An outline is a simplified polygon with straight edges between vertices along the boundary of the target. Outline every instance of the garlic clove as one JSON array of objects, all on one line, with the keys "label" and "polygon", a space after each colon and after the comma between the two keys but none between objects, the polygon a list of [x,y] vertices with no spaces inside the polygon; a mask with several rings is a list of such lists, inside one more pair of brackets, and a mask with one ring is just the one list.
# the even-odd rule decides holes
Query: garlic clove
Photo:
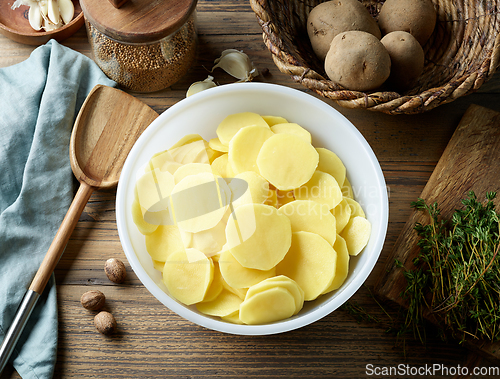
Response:
[{"label": "garlic clove", "polygon": [[187,97],[191,96],[206,89],[216,87],[217,85],[213,81],[213,77],[209,75],[205,80],[196,82],[192,84],[191,85],[188,89],[186,96]]},{"label": "garlic clove", "polygon": [[37,31],[41,30],[42,26],[42,16],[39,5],[38,4],[34,4],[30,6],[28,14],[28,18],[30,25],[33,29]]},{"label": "garlic clove", "polygon": [[54,25],[58,25],[59,24],[61,19],[60,16],[59,8],[57,0],[48,0],[48,18]]},{"label": "garlic clove", "polygon": [[60,15],[64,23],[64,24],[68,24],[73,19],[74,13],[74,6],[72,1],[70,0],[58,0]]},{"label": "garlic clove", "polygon": [[218,67],[222,69],[232,76],[242,81],[250,81],[258,75],[258,71],[253,64],[247,55],[241,51],[234,49],[228,49],[223,51],[220,58],[218,58],[214,61],[215,65],[212,69],[213,73],[213,70]]},{"label": "garlic clove", "polygon": [[42,14],[42,17],[46,19],[48,18],[48,4],[47,0],[39,0],[38,3],[40,7],[40,10]]}]

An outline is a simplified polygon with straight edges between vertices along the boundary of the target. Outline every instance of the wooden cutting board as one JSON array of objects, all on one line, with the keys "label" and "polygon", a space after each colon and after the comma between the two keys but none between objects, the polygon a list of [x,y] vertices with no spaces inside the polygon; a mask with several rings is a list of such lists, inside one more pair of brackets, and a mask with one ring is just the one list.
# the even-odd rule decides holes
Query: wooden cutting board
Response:
[{"label": "wooden cutting board", "polygon": [[[420,196],[429,204],[437,201],[443,218],[449,218],[457,208],[462,208],[461,199],[465,198],[470,190],[474,191],[479,199],[484,199],[486,191],[497,191],[496,205],[500,202],[500,113],[473,104],[466,112],[446,148],[442,156]],[[399,260],[408,268],[413,268],[412,260],[418,255],[419,251],[417,244],[419,238],[414,228],[415,222],[428,223],[428,217],[422,212],[414,211],[400,234],[388,259],[386,267],[375,288],[376,294],[383,298],[396,302],[403,306],[407,306],[406,302],[400,295],[406,286],[406,280],[403,275],[403,269],[395,267],[395,259]],[[487,358],[496,360],[500,362],[500,342],[493,343],[473,341],[465,344],[470,348],[480,353]],[[429,313],[426,318],[433,322]]]}]

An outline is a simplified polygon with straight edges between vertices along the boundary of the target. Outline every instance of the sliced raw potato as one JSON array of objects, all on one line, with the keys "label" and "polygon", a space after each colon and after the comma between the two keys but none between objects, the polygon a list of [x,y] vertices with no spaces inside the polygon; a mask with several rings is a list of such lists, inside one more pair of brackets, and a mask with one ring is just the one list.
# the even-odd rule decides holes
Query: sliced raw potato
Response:
[{"label": "sliced raw potato", "polygon": [[239,316],[241,321],[246,324],[252,325],[269,323],[285,319],[291,317],[295,313],[296,307],[295,300],[292,294],[286,288],[280,287],[274,287],[258,293],[245,299],[240,305]]},{"label": "sliced raw potato", "polygon": [[158,225],[151,224],[145,221],[143,216],[143,212],[140,205],[138,200],[134,199],[131,210],[132,216],[133,221],[136,226],[141,234],[146,235],[153,233],[158,227]]},{"label": "sliced raw potato", "polygon": [[145,168],[145,172],[152,171],[158,168],[160,170],[169,172],[173,175],[177,169],[183,165],[178,162],[176,162],[172,156],[169,151],[165,150],[154,155],[153,156],[148,163]]},{"label": "sliced raw potato", "polygon": [[234,207],[237,207],[243,204],[252,203],[263,203],[267,200],[269,193],[269,183],[260,175],[252,171],[248,171],[236,175],[233,180],[228,184],[232,192],[232,202]]},{"label": "sliced raw potato", "polygon": [[221,251],[226,243],[225,229],[226,225],[226,221],[223,217],[216,226],[210,229],[201,231],[196,233],[191,233],[191,242],[190,246],[197,249],[201,251],[206,255],[210,257],[214,256]]},{"label": "sliced raw potato", "polygon": [[203,302],[196,304],[197,310],[205,314],[213,316],[226,317],[235,313],[239,311],[240,306],[243,300],[236,295],[225,289],[223,289],[220,293],[214,300],[207,302]]},{"label": "sliced raw potato", "polygon": [[231,192],[225,181],[221,178],[210,173],[200,173],[200,174],[188,176],[175,185],[172,191],[171,200],[174,215],[177,226],[181,229],[188,232],[195,233],[215,227],[222,219],[229,205],[231,197]]},{"label": "sliced raw potato", "polygon": [[299,125],[295,123],[280,123],[271,127],[271,131],[275,133],[286,133],[293,134],[303,139],[308,143],[312,143],[312,138],[310,132],[309,132],[305,129]]},{"label": "sliced raw potato", "polygon": [[347,224],[350,218],[352,210],[345,198],[343,198],[343,199],[335,208],[331,210],[332,214],[335,216],[336,220],[336,228],[337,234],[341,234],[340,233],[344,228]]},{"label": "sliced raw potato", "polygon": [[171,211],[170,196],[175,184],[173,175],[169,172],[156,168],[152,171],[149,171],[143,174],[136,183],[136,197],[140,205],[143,218],[147,223],[159,225],[172,225],[174,223]]},{"label": "sliced raw potato", "polygon": [[360,204],[352,198],[344,197],[344,199],[348,205],[351,209],[351,213],[350,218],[357,217],[357,216],[361,217],[366,218],[365,212]]},{"label": "sliced raw potato", "polygon": [[347,245],[345,241],[341,236],[337,235],[336,241],[333,247],[337,254],[336,268],[335,275],[331,284],[323,293],[330,292],[339,288],[343,284],[347,277],[349,268],[349,261],[350,257],[348,252]]},{"label": "sliced raw potato", "polygon": [[228,160],[234,173],[237,174],[249,171],[255,172],[259,174],[259,170],[256,163],[257,157],[264,142],[275,134],[268,127],[256,126],[251,125],[242,128],[234,135],[229,144]]},{"label": "sliced raw potato", "polygon": [[326,205],[310,200],[296,200],[280,207],[278,212],[285,215],[290,219],[291,223],[292,232],[304,231],[318,234],[323,237],[326,241],[332,245],[335,241],[336,235],[336,220]]},{"label": "sliced raw potato", "polygon": [[217,135],[220,141],[224,145],[229,146],[230,141],[239,130],[244,127],[252,125],[265,127],[269,128],[269,127],[265,120],[259,115],[255,113],[251,112],[241,112],[243,113],[238,113],[227,116],[218,126],[216,130]]},{"label": "sliced raw potato", "polygon": [[266,200],[265,199],[265,204],[277,208],[278,204],[277,190],[275,189],[270,189],[268,193],[268,196]]},{"label": "sliced raw potato", "polygon": [[169,150],[189,144],[193,142],[200,141],[204,140],[203,139],[199,134],[188,134],[183,137],[177,142],[173,145],[171,146]]},{"label": "sliced raw potato", "polygon": [[222,144],[222,143],[219,138],[214,138],[210,140],[209,141],[209,145],[213,150],[221,152],[226,153],[229,151],[229,147],[226,145]]},{"label": "sliced raw potato", "polygon": [[333,176],[336,180],[339,185],[341,185],[344,183],[346,176],[346,169],[342,161],[336,154],[329,150],[324,148],[317,148],[319,156],[318,170],[329,174]]},{"label": "sliced raw potato", "polygon": [[229,250],[226,250],[221,253],[219,261],[219,265],[222,276],[227,284],[232,287],[237,289],[240,288],[247,288],[251,286],[275,275],[275,269],[274,267],[266,271],[262,270],[250,269],[242,266],[233,256]]},{"label": "sliced raw potato", "polygon": [[214,262],[214,269],[213,278],[211,283],[208,289],[202,302],[209,302],[214,300],[219,296],[223,289],[223,280],[218,263]]},{"label": "sliced raw potato", "polygon": [[221,176],[221,177],[226,178],[232,178],[235,176],[230,165],[228,161],[228,154],[223,154],[215,159],[212,163],[211,165],[213,170]]},{"label": "sliced raw potato", "polygon": [[172,296],[179,301],[187,305],[191,305],[200,302],[204,299],[210,285],[213,279],[214,271],[214,266],[212,260],[196,249],[190,248],[185,250],[179,251],[170,255],[165,263],[163,274],[163,282]]},{"label": "sliced raw potato", "polygon": [[222,279],[223,283],[223,288],[228,291],[234,294],[240,298],[242,300],[244,300],[245,299],[248,288],[234,288],[230,286],[226,283],[224,279]]},{"label": "sliced raw potato", "polygon": [[331,175],[321,171],[316,170],[308,182],[294,190],[294,197],[299,200],[312,200],[326,205],[330,209],[335,208],[342,200],[342,192],[336,180]]},{"label": "sliced raw potato", "polygon": [[337,254],[331,245],[322,237],[317,234],[308,232],[301,231],[293,233],[291,246],[285,257],[276,267],[276,274],[287,276],[296,282],[304,290],[304,297],[306,301],[313,300],[323,293],[330,285],[334,278]]},{"label": "sliced raw potato", "polygon": [[287,289],[291,293],[295,300],[296,308],[294,314],[296,314],[302,309],[304,301],[304,292],[296,282],[289,278],[283,275],[278,275],[264,280],[254,285],[248,289],[246,296],[248,297],[252,296],[257,293],[271,288],[278,287],[282,287]]},{"label": "sliced raw potato", "polygon": [[317,152],[312,145],[296,135],[285,133],[280,133],[272,136],[264,142],[257,158],[257,165],[262,176],[278,189],[284,191],[291,190],[301,186],[310,180],[315,171],[318,164],[319,156]]},{"label": "sliced raw potato", "polygon": [[239,310],[227,316],[223,316],[220,318],[224,321],[236,324],[243,324],[239,317]]},{"label": "sliced raw potato", "polygon": [[293,201],[295,201],[295,196],[294,198],[293,190],[287,191],[282,191],[278,190],[276,191],[277,195],[277,206],[278,208],[284,205]]},{"label": "sliced raw potato", "polygon": [[278,213],[277,209],[271,206],[260,204],[244,204],[234,210],[229,219],[226,228],[226,232],[227,246],[236,260],[244,267],[262,270],[269,270],[284,258],[291,244],[291,227],[290,220],[285,215]]},{"label": "sliced raw potato", "polygon": [[203,140],[198,140],[170,149],[169,151],[174,160],[175,161],[182,164],[193,163],[201,163],[210,164],[209,156],[207,151],[208,143]]},{"label": "sliced raw potato", "polygon": [[268,115],[266,116],[262,116],[262,117],[271,128],[274,125],[282,123],[288,123],[288,122],[285,118],[278,116],[272,116]]},{"label": "sliced raw potato", "polygon": [[160,225],[153,233],[146,235],[145,239],[146,249],[153,260],[165,262],[171,254],[185,250],[185,246],[178,228],[173,225]]},{"label": "sliced raw potato", "polygon": [[359,216],[351,218],[351,219],[342,232],[340,236],[344,238],[348,248],[349,255],[354,256],[358,255],[361,252],[368,242],[371,232],[371,224],[366,218]]},{"label": "sliced raw potato", "polygon": [[341,187],[344,198],[345,197],[349,198],[354,199],[354,196],[352,187],[349,181],[346,177],[342,186]]},{"label": "sliced raw potato", "polygon": [[163,272],[163,267],[164,269],[165,262],[161,262],[159,261],[153,260],[153,267],[157,270]]},{"label": "sliced raw potato", "polygon": [[205,172],[206,173],[212,173],[212,169],[211,165],[207,164],[199,163],[188,163],[178,168],[174,174],[175,183],[178,183],[187,176],[194,175]]}]

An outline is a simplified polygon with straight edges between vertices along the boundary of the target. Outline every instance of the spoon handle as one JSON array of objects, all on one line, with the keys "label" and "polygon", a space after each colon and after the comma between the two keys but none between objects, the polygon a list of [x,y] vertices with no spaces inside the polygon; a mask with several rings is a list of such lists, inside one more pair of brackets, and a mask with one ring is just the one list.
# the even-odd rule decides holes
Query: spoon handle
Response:
[{"label": "spoon handle", "polygon": [[3,370],[14,349],[19,338],[39,297],[42,293],[64,250],[69,239],[94,189],[94,188],[85,183],[81,183],[79,188],[40,266],[22,302],[19,307],[0,347],[0,375]]},{"label": "spoon handle", "polygon": [[82,182],[50,246],[29,288],[31,290],[41,294],[45,287],[60,258],[75,227],[94,189],[94,188],[85,183]]}]

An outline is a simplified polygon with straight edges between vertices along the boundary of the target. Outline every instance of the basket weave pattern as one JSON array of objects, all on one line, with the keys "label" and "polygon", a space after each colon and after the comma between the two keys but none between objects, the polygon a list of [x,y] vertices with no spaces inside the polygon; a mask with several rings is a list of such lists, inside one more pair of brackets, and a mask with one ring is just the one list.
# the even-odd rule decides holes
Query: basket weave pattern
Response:
[{"label": "basket weave pattern", "polygon": [[[425,57],[425,68],[415,87],[404,93],[381,90],[367,93],[349,90],[329,80],[325,73],[322,62],[315,55],[310,44],[306,28],[307,17],[312,8],[323,1],[317,0],[249,0],[263,31],[263,40],[269,50],[276,65],[280,71],[290,75],[292,79],[326,98],[334,100],[340,105],[347,108],[360,108],[392,114],[414,114],[424,112],[476,91],[482,84],[493,76],[499,64],[500,54],[500,0],[432,0],[438,15],[434,32],[424,47]],[[360,0],[376,19],[383,2],[375,0]]]}]

